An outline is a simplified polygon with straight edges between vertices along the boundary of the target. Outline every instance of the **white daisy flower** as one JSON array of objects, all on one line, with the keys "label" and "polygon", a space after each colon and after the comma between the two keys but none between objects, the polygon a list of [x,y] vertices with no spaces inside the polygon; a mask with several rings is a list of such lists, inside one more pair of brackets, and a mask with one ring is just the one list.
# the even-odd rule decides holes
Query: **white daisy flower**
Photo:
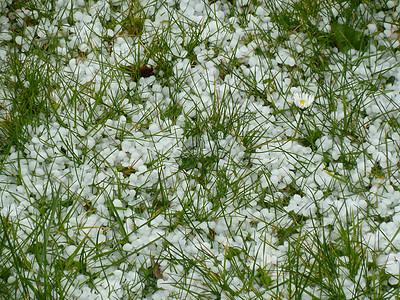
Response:
[{"label": "white daisy flower", "polygon": [[296,105],[298,107],[303,110],[306,109],[311,106],[314,101],[314,96],[309,94],[303,93],[295,93],[293,96],[294,102]]}]

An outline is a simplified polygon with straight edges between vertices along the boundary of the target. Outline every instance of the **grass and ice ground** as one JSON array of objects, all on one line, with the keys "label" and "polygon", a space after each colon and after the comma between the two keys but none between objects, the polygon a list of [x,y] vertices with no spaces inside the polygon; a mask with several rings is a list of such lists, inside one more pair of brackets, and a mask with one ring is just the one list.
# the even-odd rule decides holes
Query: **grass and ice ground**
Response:
[{"label": "grass and ice ground", "polygon": [[[399,33],[400,5],[397,1],[375,0],[354,0],[176,1],[2,0],[0,9],[0,299],[400,299],[400,188],[399,159],[400,127],[399,113],[400,97]],[[293,102],[295,93],[306,93],[316,98],[311,107],[301,111]]]}]

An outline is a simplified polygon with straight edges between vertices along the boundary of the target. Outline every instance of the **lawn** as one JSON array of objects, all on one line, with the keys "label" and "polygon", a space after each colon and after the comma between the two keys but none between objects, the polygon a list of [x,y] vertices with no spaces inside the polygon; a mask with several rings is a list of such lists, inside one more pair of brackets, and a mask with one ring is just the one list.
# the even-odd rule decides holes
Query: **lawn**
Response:
[{"label": "lawn", "polygon": [[372,0],[182,0],[56,0],[1,0],[0,10],[0,299],[396,299],[400,299],[400,53],[400,1]]}]

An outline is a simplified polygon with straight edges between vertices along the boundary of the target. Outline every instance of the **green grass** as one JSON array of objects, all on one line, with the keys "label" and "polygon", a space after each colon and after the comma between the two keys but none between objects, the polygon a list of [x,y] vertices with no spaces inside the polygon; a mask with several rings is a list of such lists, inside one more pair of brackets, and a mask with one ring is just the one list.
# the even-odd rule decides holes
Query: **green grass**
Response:
[{"label": "green grass", "polygon": [[[0,104],[0,298],[23,299],[399,299],[399,203],[399,107],[396,87],[399,64],[397,27],[386,33],[390,25],[398,26],[398,4],[390,8],[382,1],[329,1],[309,0],[281,2],[271,1],[203,1],[205,9],[196,20],[181,1],[149,1],[146,5],[135,1],[74,1],[72,6],[57,7],[56,3],[31,0],[0,4],[0,11],[9,21],[0,28],[0,45]],[[302,111],[291,102],[296,91],[315,95],[314,106]],[[80,23],[80,13],[88,18],[85,24]],[[377,32],[369,32],[370,24],[377,25]]]}]

